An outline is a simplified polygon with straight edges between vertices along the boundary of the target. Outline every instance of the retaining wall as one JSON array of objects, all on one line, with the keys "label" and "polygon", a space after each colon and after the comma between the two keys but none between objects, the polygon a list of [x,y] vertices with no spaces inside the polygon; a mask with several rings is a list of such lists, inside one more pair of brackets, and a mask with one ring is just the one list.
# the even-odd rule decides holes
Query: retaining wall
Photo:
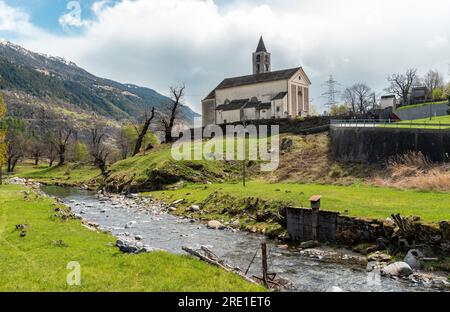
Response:
[{"label": "retaining wall", "polygon": [[427,129],[391,128],[383,128],[379,127],[367,128],[349,128],[331,127],[330,133],[331,137],[331,151],[333,156],[336,160],[361,163],[385,163],[390,157],[405,154],[412,151],[422,153],[432,161],[438,162],[447,161],[450,154],[450,130]]}]

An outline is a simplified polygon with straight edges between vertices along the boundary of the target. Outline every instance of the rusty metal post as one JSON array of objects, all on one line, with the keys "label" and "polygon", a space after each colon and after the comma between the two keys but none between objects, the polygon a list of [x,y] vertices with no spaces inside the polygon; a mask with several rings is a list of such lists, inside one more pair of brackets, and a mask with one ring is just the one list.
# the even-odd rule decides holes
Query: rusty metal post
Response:
[{"label": "rusty metal post", "polygon": [[267,246],[265,242],[263,242],[262,244],[261,242],[262,256],[262,264],[263,278],[263,282],[266,287],[268,287],[268,283],[267,278],[268,273],[267,256]]}]

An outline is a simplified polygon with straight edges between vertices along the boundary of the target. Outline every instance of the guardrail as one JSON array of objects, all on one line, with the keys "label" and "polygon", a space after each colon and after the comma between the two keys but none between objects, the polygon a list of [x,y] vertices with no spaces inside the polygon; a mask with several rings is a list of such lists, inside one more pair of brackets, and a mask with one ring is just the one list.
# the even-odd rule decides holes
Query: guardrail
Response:
[{"label": "guardrail", "polygon": [[450,130],[450,123],[430,123],[425,121],[423,122],[412,121],[408,122],[400,122],[393,120],[388,119],[388,120],[362,119],[352,119],[350,120],[331,120],[330,123],[331,127],[346,128],[384,128],[423,129],[429,129]]}]

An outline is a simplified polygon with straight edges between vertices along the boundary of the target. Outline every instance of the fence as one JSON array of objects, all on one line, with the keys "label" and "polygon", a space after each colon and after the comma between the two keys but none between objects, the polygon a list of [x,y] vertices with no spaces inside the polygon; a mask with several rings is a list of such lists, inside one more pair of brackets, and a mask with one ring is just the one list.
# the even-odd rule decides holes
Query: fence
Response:
[{"label": "fence", "polygon": [[422,122],[413,121],[407,122],[399,122],[394,120],[388,119],[382,119],[378,120],[372,119],[353,119],[351,120],[331,120],[330,123],[331,127],[338,128],[385,128],[408,129],[422,129],[445,130],[450,130],[450,123],[441,123],[443,122],[435,123],[431,123],[426,121]]}]

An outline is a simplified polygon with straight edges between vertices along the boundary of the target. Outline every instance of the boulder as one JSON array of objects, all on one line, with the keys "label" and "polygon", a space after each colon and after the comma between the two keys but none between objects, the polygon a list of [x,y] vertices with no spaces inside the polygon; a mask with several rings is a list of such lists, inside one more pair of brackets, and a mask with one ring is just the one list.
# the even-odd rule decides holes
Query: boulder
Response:
[{"label": "boulder", "polygon": [[222,223],[216,220],[213,220],[208,222],[207,227],[210,229],[219,230],[217,229],[222,229],[223,227]]},{"label": "boulder", "polygon": [[231,222],[231,227],[236,229],[240,228],[240,224],[239,220],[235,220]]},{"label": "boulder", "polygon": [[406,263],[414,270],[419,270],[420,268],[420,259],[424,257],[424,256],[419,250],[413,249],[409,251],[408,252],[406,256],[405,255],[404,262]]},{"label": "boulder", "polygon": [[412,269],[407,263],[403,262],[396,262],[387,266],[382,269],[382,273],[388,276],[401,276],[406,277],[414,273]]},{"label": "boulder", "polygon": [[136,235],[135,238],[136,240],[140,241],[144,238],[140,235]]},{"label": "boulder", "polygon": [[184,199],[178,199],[180,200],[175,200],[177,201],[172,202],[171,206],[176,206],[184,202]]},{"label": "boulder", "polygon": [[189,209],[189,211],[193,212],[197,212],[201,210],[200,206],[198,205],[192,205]]},{"label": "boulder", "polygon": [[283,138],[281,143],[280,146],[281,151],[289,151],[293,145],[293,140],[289,138]]}]

